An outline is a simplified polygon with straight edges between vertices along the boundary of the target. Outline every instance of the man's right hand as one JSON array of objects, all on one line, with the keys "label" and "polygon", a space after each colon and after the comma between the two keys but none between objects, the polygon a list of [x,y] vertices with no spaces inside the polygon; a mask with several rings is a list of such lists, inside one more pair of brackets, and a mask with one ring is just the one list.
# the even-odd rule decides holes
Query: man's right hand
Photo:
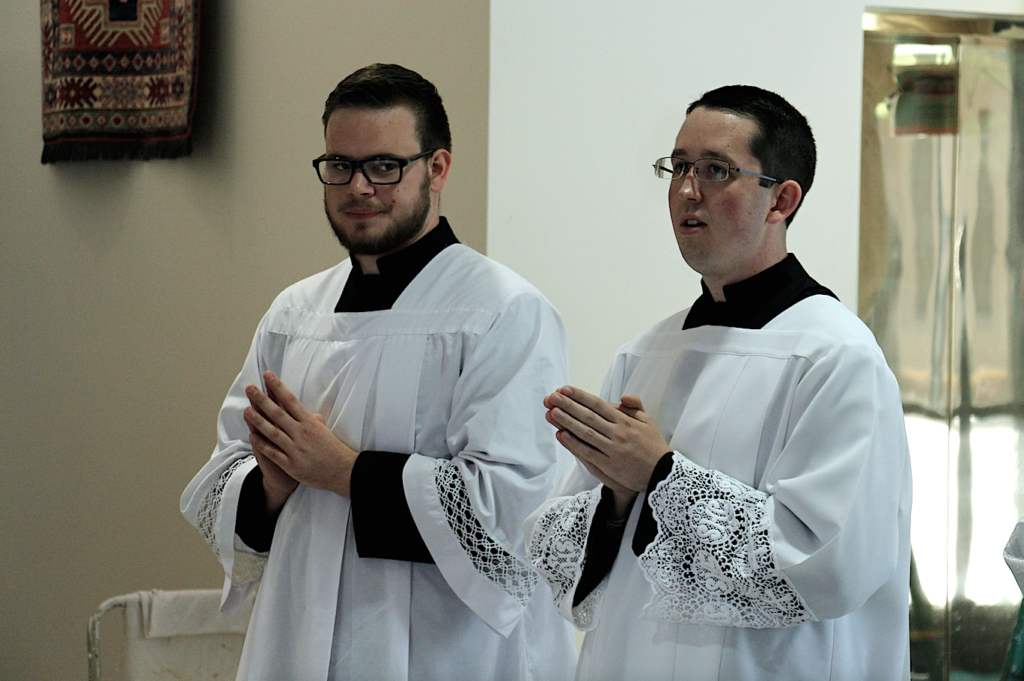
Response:
[{"label": "man's right hand", "polygon": [[671,450],[653,419],[644,409],[639,397],[634,395],[623,395],[621,403],[613,404],[578,388],[564,386],[544,399],[544,404],[548,409],[546,419],[559,430],[555,436],[560,443],[582,462],[585,467],[616,494],[617,511],[627,507],[627,498],[645,490],[655,467],[664,455]]}]

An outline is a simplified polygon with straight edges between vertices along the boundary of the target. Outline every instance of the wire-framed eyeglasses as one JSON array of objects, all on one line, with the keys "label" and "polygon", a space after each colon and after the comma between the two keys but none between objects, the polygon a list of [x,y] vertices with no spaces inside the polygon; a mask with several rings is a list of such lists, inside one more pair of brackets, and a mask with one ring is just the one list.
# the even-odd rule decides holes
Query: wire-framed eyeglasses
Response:
[{"label": "wire-framed eyeglasses", "polygon": [[768,187],[772,184],[782,182],[776,178],[731,166],[728,162],[718,159],[702,159],[692,162],[673,157],[664,157],[657,160],[653,167],[658,178],[677,180],[689,173],[692,167],[695,179],[707,182],[721,182],[729,179],[730,173],[732,171],[760,178],[762,186]]},{"label": "wire-framed eyeglasses", "polygon": [[356,171],[361,171],[368,182],[375,185],[387,185],[401,183],[404,168],[416,160],[430,156],[437,149],[432,149],[408,158],[378,157],[359,161],[334,157],[320,157],[311,161],[322,184],[331,185],[346,185],[351,182]]}]

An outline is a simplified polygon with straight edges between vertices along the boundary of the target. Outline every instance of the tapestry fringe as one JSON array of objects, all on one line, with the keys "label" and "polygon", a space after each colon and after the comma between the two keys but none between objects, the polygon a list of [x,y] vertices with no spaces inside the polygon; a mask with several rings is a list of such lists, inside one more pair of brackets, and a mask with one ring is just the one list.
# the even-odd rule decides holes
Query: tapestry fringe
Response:
[{"label": "tapestry fringe", "polygon": [[192,151],[192,141],[191,137],[181,140],[159,141],[83,142],[66,140],[44,145],[41,161],[44,164],[69,161],[112,160],[135,160],[168,159],[189,156]]}]

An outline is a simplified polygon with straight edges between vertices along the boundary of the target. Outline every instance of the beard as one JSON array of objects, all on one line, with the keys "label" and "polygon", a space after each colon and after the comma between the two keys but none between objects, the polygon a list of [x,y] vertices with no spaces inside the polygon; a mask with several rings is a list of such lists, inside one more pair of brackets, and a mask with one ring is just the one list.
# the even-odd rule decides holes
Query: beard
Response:
[{"label": "beard", "polygon": [[[358,221],[347,226],[333,216],[325,198],[325,212],[333,232],[340,244],[352,254],[380,256],[398,250],[418,236],[424,227],[430,211],[430,179],[428,175],[421,184],[419,192],[418,201],[403,213],[388,212],[384,217],[392,221],[379,230],[360,228]],[[351,202],[340,207],[338,212],[342,213],[346,210],[363,204]]]}]

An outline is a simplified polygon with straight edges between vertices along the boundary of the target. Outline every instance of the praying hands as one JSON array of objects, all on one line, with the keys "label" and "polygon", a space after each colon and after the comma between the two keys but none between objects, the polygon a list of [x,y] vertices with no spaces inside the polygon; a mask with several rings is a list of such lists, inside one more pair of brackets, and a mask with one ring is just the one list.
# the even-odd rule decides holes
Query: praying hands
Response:
[{"label": "praying hands", "polygon": [[281,380],[268,370],[264,375],[267,394],[254,385],[249,385],[245,390],[252,406],[245,409],[244,418],[250,430],[249,439],[258,463],[264,475],[264,488],[267,498],[267,510],[274,513],[280,509],[299,483],[312,487],[333,491],[346,497],[350,496],[351,471],[358,453],[343,442],[327,427],[322,415],[309,412]]},{"label": "praying hands", "polygon": [[643,410],[643,405],[638,396],[624,395],[621,403],[612,404],[578,388],[564,386],[544,399],[544,404],[548,409],[546,419],[558,429],[556,437],[561,444],[580,460],[586,469],[612,490],[615,497],[617,515],[624,515],[639,491],[644,491],[659,460],[671,450],[651,416]]}]

